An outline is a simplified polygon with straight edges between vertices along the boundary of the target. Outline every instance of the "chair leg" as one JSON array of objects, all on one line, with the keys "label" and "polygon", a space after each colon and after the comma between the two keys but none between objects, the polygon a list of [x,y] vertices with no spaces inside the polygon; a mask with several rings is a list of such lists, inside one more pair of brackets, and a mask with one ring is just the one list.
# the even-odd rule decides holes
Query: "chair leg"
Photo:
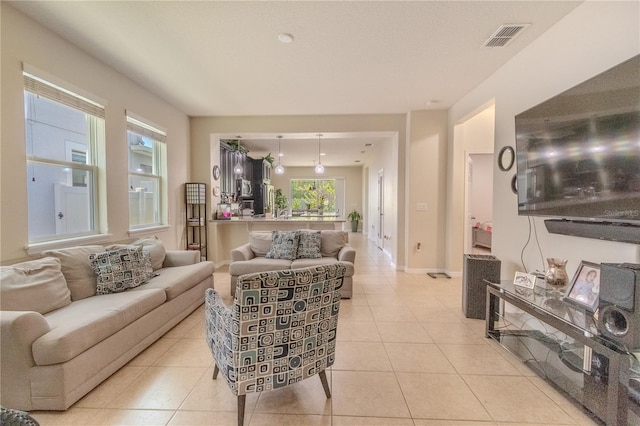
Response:
[{"label": "chair leg", "polygon": [[331,398],[331,394],[329,386],[326,375],[326,371],[322,369],[322,371],[318,373],[324,389],[327,399]]},{"label": "chair leg", "polygon": [[215,380],[217,377],[219,370],[218,366],[216,364],[214,367],[213,375],[212,379]]},{"label": "chair leg", "polygon": [[245,405],[246,399],[246,395],[238,395],[237,400],[238,426],[243,426],[244,420]]}]

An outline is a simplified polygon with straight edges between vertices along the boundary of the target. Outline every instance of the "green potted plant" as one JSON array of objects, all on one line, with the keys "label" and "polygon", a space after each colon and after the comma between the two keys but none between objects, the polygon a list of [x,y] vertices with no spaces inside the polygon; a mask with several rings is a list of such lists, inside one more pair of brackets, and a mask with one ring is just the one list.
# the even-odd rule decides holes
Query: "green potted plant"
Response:
[{"label": "green potted plant", "polygon": [[236,152],[242,154],[246,154],[249,152],[247,148],[241,145],[239,140],[235,139],[231,140],[228,140],[227,143],[228,143],[230,147],[232,152]]},{"label": "green potted plant", "polygon": [[288,201],[286,195],[285,197],[281,189],[279,188],[275,190],[275,197],[274,204],[275,202],[276,211],[278,218],[282,213],[283,211],[287,209],[288,205]]},{"label": "green potted plant", "polygon": [[274,157],[273,157],[270,152],[268,155],[263,158],[263,159],[269,163],[271,167],[273,167],[274,161]]},{"label": "green potted plant", "polygon": [[350,221],[351,225],[351,231],[353,232],[357,232],[359,222],[361,219],[361,214],[355,209],[354,209],[348,214],[347,219]]}]

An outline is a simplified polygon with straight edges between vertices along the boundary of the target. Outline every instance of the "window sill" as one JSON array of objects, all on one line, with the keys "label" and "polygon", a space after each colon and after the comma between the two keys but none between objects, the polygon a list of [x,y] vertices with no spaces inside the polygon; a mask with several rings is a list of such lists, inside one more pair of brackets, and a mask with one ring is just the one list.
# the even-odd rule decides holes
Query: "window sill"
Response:
[{"label": "window sill", "polygon": [[26,249],[28,255],[34,255],[41,254],[43,251],[66,248],[80,245],[95,244],[101,243],[109,241],[112,235],[110,234],[98,234],[96,235],[92,235],[58,240],[34,243],[29,244]]},{"label": "window sill", "polygon": [[170,225],[157,225],[159,226],[154,226],[137,229],[132,229],[127,232],[130,237],[138,237],[142,236],[156,234],[154,233],[165,231],[170,229]]}]

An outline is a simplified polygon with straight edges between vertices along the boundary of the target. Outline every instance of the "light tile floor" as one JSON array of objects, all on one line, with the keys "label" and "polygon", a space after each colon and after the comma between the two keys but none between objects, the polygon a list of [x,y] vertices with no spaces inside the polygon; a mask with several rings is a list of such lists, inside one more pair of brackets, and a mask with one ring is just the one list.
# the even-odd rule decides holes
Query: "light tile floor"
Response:
[{"label": "light tile floor", "polygon": [[[591,425],[596,424],[565,398],[494,342],[484,337],[484,321],[465,318],[461,308],[461,278],[431,278],[424,274],[408,274],[391,269],[390,260],[361,234],[350,234],[350,242],[357,250],[353,299],[341,301],[336,362],[328,373],[333,398],[326,400],[320,381],[312,378],[282,390],[247,395],[246,425],[412,425],[416,426],[491,425]],[[43,425],[236,425],[236,400],[223,379],[212,380],[213,361],[204,339],[204,313],[201,307],[141,354],[65,412],[33,412],[34,417]],[[215,287],[229,303],[229,276],[226,269],[215,273]]]}]

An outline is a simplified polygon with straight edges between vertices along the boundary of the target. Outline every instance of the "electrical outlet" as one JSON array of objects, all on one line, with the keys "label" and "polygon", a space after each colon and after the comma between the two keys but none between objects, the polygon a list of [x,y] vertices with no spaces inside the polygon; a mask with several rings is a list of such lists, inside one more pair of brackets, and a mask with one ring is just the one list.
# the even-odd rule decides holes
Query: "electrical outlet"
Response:
[{"label": "electrical outlet", "polygon": [[427,211],[427,203],[417,203],[416,208],[417,211]]}]

